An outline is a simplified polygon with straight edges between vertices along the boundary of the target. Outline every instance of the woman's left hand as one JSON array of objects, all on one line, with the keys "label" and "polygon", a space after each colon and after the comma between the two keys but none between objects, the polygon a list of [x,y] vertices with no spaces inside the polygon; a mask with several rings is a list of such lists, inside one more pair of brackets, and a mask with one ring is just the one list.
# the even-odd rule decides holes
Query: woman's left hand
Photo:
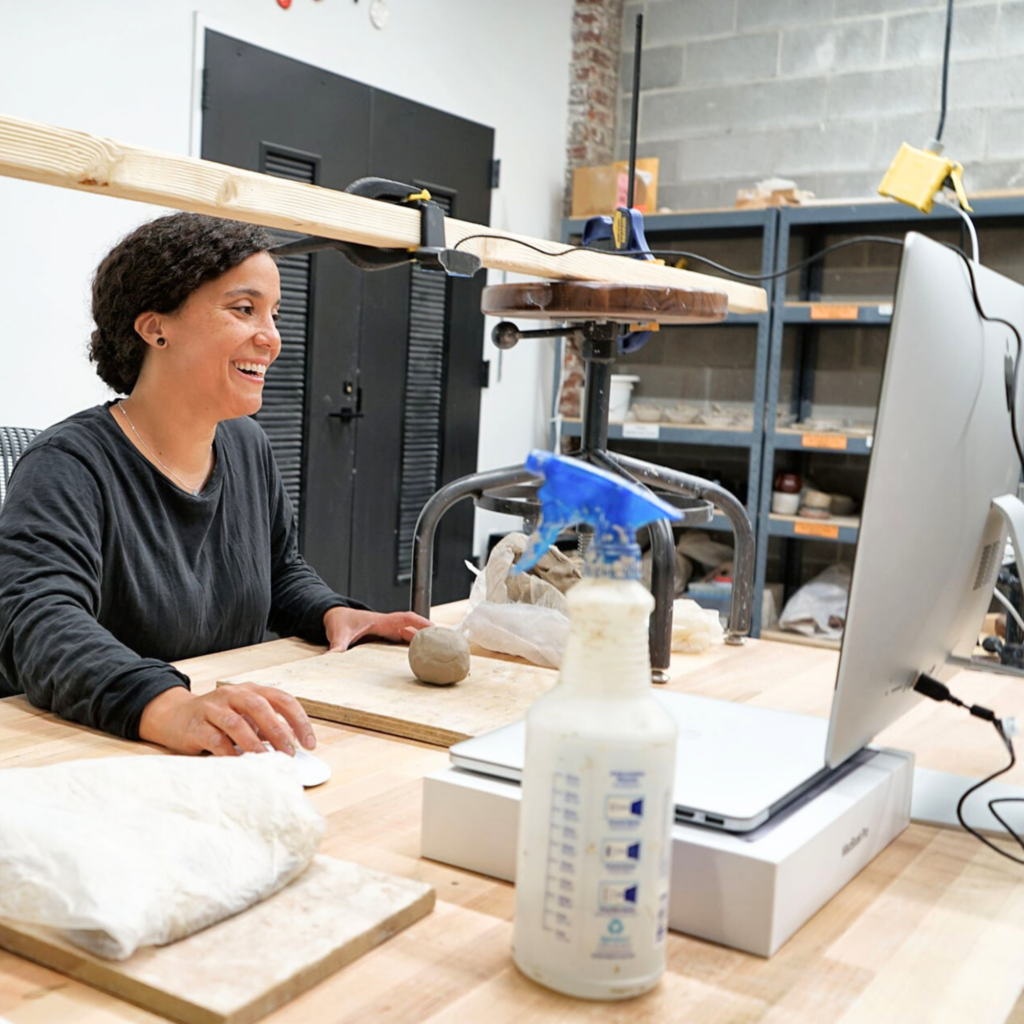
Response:
[{"label": "woman's left hand", "polygon": [[336,607],[327,611],[323,619],[329,646],[329,652],[345,651],[358,640],[366,636],[373,636],[385,640],[409,643],[418,630],[432,626],[429,620],[412,612],[381,613],[344,607]]}]

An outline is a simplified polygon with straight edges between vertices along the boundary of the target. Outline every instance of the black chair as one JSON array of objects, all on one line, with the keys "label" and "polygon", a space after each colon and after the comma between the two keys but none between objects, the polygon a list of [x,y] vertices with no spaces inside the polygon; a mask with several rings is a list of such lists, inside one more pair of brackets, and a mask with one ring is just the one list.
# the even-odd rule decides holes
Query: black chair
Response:
[{"label": "black chair", "polygon": [[32,440],[41,432],[31,428],[4,427],[0,426],[0,508],[5,501],[7,490],[7,484],[16,462]]}]

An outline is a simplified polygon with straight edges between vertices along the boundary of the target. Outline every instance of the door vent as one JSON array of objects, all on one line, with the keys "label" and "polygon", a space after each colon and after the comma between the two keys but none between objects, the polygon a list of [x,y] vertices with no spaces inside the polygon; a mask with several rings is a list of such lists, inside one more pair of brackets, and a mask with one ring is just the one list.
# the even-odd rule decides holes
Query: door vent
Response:
[{"label": "door vent", "polygon": [[[412,574],[412,548],[418,516],[423,507],[440,485],[446,357],[446,330],[448,306],[448,280],[446,274],[422,270],[418,265],[413,265],[410,276],[410,300],[399,502],[399,518],[397,536],[397,582],[409,582]],[[432,189],[432,197],[444,210],[446,216],[451,214],[451,197],[435,194]]]},{"label": "door vent", "polygon": [[999,562],[1000,545],[995,541],[983,547],[973,588],[976,591],[985,586],[993,586],[998,572]]},{"label": "door vent", "polygon": [[[285,487],[294,507],[297,526],[301,515],[304,420],[305,408],[307,342],[310,322],[311,287],[311,254],[302,254],[277,258],[282,290],[281,314],[278,325],[282,341],[281,353],[267,376],[263,392],[263,405],[255,417],[268,435]],[[318,158],[312,155],[292,153],[266,145],[262,146],[262,171],[268,175],[311,184],[315,184]],[[295,234],[275,231],[274,236],[282,242],[299,237]]]}]

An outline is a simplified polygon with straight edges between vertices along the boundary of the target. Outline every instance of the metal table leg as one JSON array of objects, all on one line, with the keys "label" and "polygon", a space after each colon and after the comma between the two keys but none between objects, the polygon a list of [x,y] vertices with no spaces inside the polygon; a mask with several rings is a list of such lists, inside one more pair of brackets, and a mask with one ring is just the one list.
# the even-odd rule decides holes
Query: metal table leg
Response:
[{"label": "metal table leg", "polygon": [[414,539],[411,596],[411,610],[425,617],[429,617],[431,602],[434,538],[439,521],[449,508],[467,497],[480,498],[485,490],[536,482],[541,479],[521,465],[465,476],[446,485],[434,494],[424,506],[418,518]]},{"label": "metal table leg", "polygon": [[644,462],[621,454],[608,452],[608,457],[649,486],[708,500],[728,517],[732,525],[735,537],[733,584],[726,642],[732,644],[742,644],[744,637],[750,630],[753,601],[753,588],[755,544],[754,532],[746,509],[738,499],[723,487],[701,478]]}]

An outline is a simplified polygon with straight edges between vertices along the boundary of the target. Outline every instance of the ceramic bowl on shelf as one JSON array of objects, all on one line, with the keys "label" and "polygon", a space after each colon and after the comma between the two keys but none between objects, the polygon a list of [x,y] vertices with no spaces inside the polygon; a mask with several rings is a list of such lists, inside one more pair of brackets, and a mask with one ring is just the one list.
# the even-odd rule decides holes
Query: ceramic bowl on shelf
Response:
[{"label": "ceramic bowl on shelf", "polygon": [[807,508],[829,512],[831,504],[831,495],[814,489],[808,489],[803,493],[802,505]]},{"label": "ceramic bowl on shelf", "polygon": [[840,516],[849,516],[853,513],[855,506],[855,501],[851,496],[836,494],[830,494],[830,510],[833,515]]},{"label": "ceramic bowl on shelf", "polygon": [[681,405],[669,406],[664,409],[664,413],[665,417],[669,422],[682,425],[695,423],[700,416],[701,411],[699,407],[690,405],[680,404]]},{"label": "ceramic bowl on shelf", "polygon": [[662,416],[662,407],[654,404],[641,402],[633,402],[630,407],[630,411],[634,416],[636,420],[643,422],[657,422],[661,420]]},{"label": "ceramic bowl on shelf", "polygon": [[795,492],[773,491],[771,506],[771,511],[776,514],[787,515],[796,515],[800,506],[800,496],[799,492]]}]

